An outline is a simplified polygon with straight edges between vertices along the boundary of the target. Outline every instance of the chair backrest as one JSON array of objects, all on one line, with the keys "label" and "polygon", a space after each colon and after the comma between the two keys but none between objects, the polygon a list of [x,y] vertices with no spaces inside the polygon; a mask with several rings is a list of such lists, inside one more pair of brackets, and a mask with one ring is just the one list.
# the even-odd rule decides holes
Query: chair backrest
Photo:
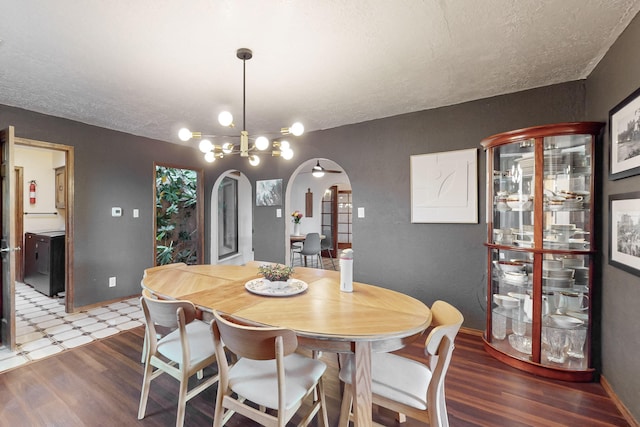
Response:
[{"label": "chair backrest", "polygon": [[194,304],[188,301],[172,300],[165,300],[155,299],[144,293],[141,299],[141,303],[147,322],[154,326],[157,325],[167,328],[176,329],[179,325],[177,312],[179,308],[183,309],[185,324],[188,324],[196,318],[196,310]]},{"label": "chair backrest", "polygon": [[277,353],[277,343],[281,342],[283,356],[293,353],[297,349],[298,345],[296,334],[291,330],[282,328],[249,326],[238,321],[228,316],[224,316],[214,310],[214,322],[212,322],[212,328],[215,336],[220,339],[229,350],[237,356],[257,360],[271,360],[276,359]]},{"label": "chair backrest", "polygon": [[301,252],[302,254],[311,255],[315,255],[321,251],[321,244],[320,237],[319,233],[308,233],[305,238]]},{"label": "chair backrest", "polygon": [[429,365],[432,375],[427,392],[427,400],[429,404],[429,414],[432,426],[448,425],[447,415],[444,394],[444,380],[449,367],[454,347],[455,338],[463,322],[464,318],[458,309],[443,301],[435,301],[431,308],[433,328],[430,332],[425,343],[425,353],[429,359]]},{"label": "chair backrest", "polygon": [[446,336],[452,344],[464,320],[464,318],[458,309],[446,302],[440,300],[433,303],[431,308],[432,318],[431,326],[433,327],[429,333],[425,343],[425,354],[428,356],[438,356],[441,340]]},{"label": "chair backrest", "polygon": [[144,292],[140,300],[145,318],[146,328],[145,330],[148,347],[146,357],[154,357],[158,348],[158,333],[165,336],[170,330],[180,329],[181,354],[180,365],[186,366],[190,358],[190,351],[186,334],[186,325],[192,322],[196,317],[196,310],[194,305],[190,301],[168,300],[164,300],[149,298],[148,294]]},{"label": "chair backrest", "polygon": [[325,238],[321,240],[321,246],[322,250],[333,249],[333,245],[332,241],[331,230],[327,228],[327,231],[324,231]]}]

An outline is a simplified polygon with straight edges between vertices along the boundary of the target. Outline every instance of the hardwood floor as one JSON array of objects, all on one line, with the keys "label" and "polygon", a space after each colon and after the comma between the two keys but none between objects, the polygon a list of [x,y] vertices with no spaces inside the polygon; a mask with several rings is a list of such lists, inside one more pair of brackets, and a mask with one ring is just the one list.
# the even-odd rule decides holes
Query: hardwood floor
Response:
[{"label": "hardwood floor", "polygon": [[[16,426],[110,426],[114,425],[169,426],[175,425],[177,381],[164,374],[152,383],[146,418],[138,422],[137,412],[142,374],[140,355],[143,337],[143,327],[138,328],[58,354],[0,374],[0,424]],[[544,379],[526,374],[502,364],[485,353],[479,337],[461,332],[458,337],[451,367],[446,382],[447,402],[451,426],[629,426],[599,383],[571,383]],[[188,402],[185,426],[211,426],[215,392],[214,387]],[[337,425],[339,406],[339,387],[335,355],[326,354],[322,357],[330,366],[325,380],[331,425]],[[420,358],[422,354],[421,343],[414,343],[401,351],[409,357]],[[229,422],[229,426],[252,426],[256,424],[236,415]],[[376,421],[389,426],[399,425],[391,418],[374,414]],[[411,427],[426,425],[409,419],[404,426]],[[204,375],[213,375],[213,370],[207,370]]]}]

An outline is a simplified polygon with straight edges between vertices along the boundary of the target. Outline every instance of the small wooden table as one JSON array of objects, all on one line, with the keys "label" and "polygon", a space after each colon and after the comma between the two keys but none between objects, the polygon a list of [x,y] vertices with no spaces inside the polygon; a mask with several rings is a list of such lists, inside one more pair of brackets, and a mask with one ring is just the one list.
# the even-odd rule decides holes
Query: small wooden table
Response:
[{"label": "small wooden table", "polygon": [[[294,234],[290,235],[290,242],[293,243],[297,243],[302,242],[305,240],[307,235],[306,234],[300,235],[292,235]],[[319,236],[321,240],[325,239],[327,237],[324,235],[320,234]]]},{"label": "small wooden table", "polygon": [[380,287],[354,282],[354,292],[347,293],[339,291],[339,272],[301,267],[296,268],[294,277],[308,283],[308,289],[300,294],[287,297],[268,297],[252,294],[244,288],[245,283],[258,277],[257,270],[262,263],[253,261],[245,266],[176,264],[146,269],[141,286],[163,298],[189,300],[204,311],[217,310],[259,324],[288,328],[296,331],[301,346],[314,350],[355,354],[355,367],[352,382],[354,389],[354,404],[355,426],[372,426],[371,363],[371,351],[387,352],[399,349],[424,331],[431,324],[431,312],[425,304],[407,295]]}]

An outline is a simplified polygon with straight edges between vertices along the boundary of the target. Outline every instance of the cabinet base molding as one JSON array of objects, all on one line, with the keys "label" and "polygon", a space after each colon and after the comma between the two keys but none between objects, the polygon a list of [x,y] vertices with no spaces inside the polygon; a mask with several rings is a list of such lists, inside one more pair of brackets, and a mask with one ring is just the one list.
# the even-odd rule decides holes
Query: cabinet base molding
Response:
[{"label": "cabinet base molding", "polygon": [[617,395],[611,386],[602,374],[600,377],[600,383],[608,395],[612,400],[625,419],[631,427],[640,427],[640,425]]},{"label": "cabinet base molding", "polygon": [[483,335],[483,341],[485,349],[489,354],[498,360],[512,367],[535,375],[547,378],[565,381],[578,382],[594,382],[596,373],[595,369],[590,369],[577,371],[551,367],[546,365],[542,365],[534,362],[515,358],[494,348]]}]

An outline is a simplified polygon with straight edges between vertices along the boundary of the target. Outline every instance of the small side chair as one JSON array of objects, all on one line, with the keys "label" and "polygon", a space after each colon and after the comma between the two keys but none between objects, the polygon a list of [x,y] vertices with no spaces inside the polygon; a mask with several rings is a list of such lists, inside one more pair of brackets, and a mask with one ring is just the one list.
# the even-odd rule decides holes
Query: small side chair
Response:
[{"label": "small side chair", "polygon": [[[397,413],[404,419],[405,415],[426,423],[433,427],[445,427],[449,426],[445,397],[444,383],[454,348],[454,341],[464,319],[458,309],[443,301],[436,301],[432,306],[432,329],[427,337],[424,350],[428,360],[428,365],[391,353],[372,353],[372,391],[373,403]],[[353,357],[348,356],[339,373],[340,380],[345,383],[341,411],[340,426],[347,426],[352,414],[353,389],[351,384],[352,372],[354,368]]]},{"label": "small side chair", "polygon": [[[196,319],[196,308],[190,301],[172,301],[150,298],[144,293],[140,300],[145,318],[146,328],[145,332],[146,344],[144,375],[139,406],[138,419],[144,419],[150,389],[151,381],[164,373],[169,374],[180,382],[176,423],[177,427],[183,427],[187,401],[218,381],[218,374],[201,381],[197,385],[188,391],[188,381],[190,377],[216,362],[216,355],[208,323]],[[173,332],[166,333],[169,329]]]},{"label": "small side chair", "polygon": [[[324,426],[329,427],[322,378],[327,366],[323,362],[307,357],[296,352],[298,344],[296,335],[293,331],[281,328],[248,326],[237,322],[214,311],[214,318],[211,322],[220,375],[214,415],[214,427],[221,427],[233,413],[238,413],[265,426],[284,427],[297,412],[305,398],[312,399],[315,392],[319,399],[313,401],[310,412],[304,416],[298,425],[307,425],[320,410]],[[225,347],[239,359],[230,367],[224,355]],[[259,409],[249,405],[245,401],[253,402]],[[265,410],[277,411],[275,416]]]}]

